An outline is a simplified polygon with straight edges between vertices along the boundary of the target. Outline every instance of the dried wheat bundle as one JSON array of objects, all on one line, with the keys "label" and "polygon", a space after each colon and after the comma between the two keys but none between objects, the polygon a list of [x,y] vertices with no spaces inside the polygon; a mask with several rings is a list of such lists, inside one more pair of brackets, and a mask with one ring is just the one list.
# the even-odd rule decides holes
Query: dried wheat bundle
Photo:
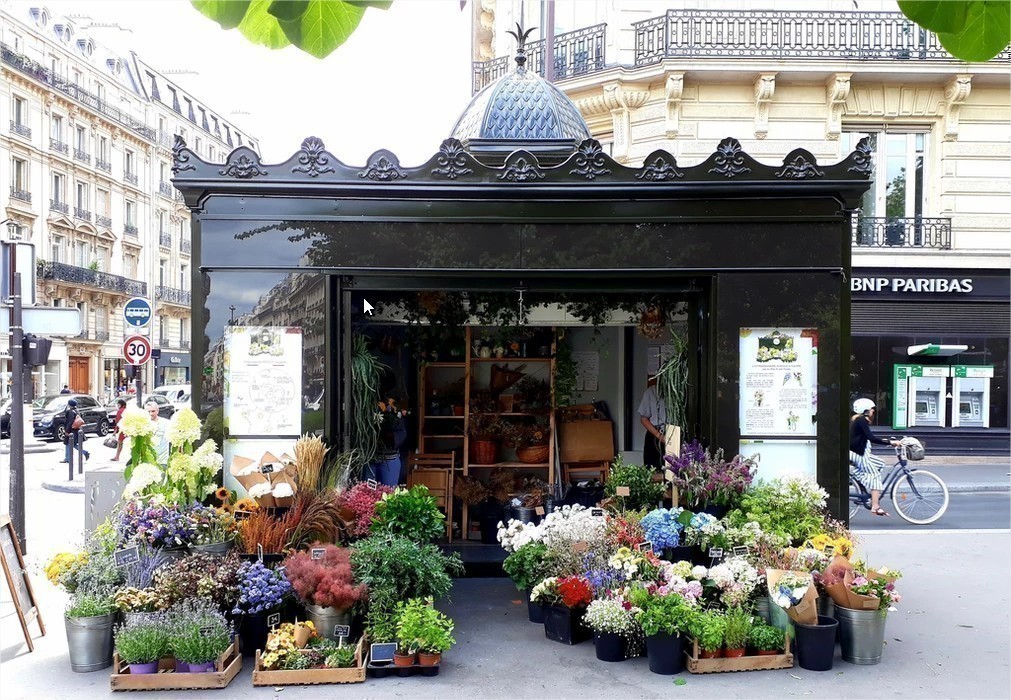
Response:
[{"label": "dried wheat bundle", "polygon": [[320,437],[306,434],[299,438],[295,443],[294,447],[297,475],[297,480],[300,490],[305,490],[318,493],[320,485],[320,477],[323,470],[325,455],[329,449]]}]

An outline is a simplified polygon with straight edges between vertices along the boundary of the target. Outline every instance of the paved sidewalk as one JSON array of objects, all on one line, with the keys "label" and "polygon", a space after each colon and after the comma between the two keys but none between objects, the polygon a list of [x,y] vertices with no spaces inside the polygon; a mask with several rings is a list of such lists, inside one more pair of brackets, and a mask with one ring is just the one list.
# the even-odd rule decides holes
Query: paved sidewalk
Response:
[{"label": "paved sidewalk", "polygon": [[[287,687],[280,695],[271,688],[251,688],[249,660],[228,689],[203,695],[209,698],[327,698],[331,697],[546,698],[607,697],[811,698],[1008,698],[1011,661],[1008,582],[1011,578],[1011,552],[1007,530],[982,533],[860,533],[861,553],[874,564],[896,566],[905,573],[899,584],[905,599],[889,619],[883,661],[878,666],[853,666],[837,657],[833,671],[819,674],[800,669],[698,676],[685,673],[686,685],[676,686],[672,678],[649,674],[645,658],[612,664],[596,661],[591,642],[569,647],[546,640],[541,627],[527,622],[525,604],[507,579],[467,579],[456,582],[452,601],[441,605],[456,621],[457,646],[448,654],[439,678],[369,679],[364,686]],[[34,578],[49,631],[30,655],[20,640],[20,632],[9,602],[0,607],[1,670],[4,700],[47,697],[110,698],[108,671],[77,675],[70,671],[61,616],[65,597],[38,574]],[[157,693],[145,697],[182,697],[177,693]]]}]

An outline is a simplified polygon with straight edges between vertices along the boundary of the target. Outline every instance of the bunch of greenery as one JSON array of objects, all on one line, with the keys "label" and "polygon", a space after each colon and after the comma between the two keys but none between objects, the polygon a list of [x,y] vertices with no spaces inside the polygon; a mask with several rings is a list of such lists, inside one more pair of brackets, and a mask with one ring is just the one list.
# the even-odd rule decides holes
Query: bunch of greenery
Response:
[{"label": "bunch of greenery", "polygon": [[743,649],[753,625],[750,612],[739,606],[729,607],[724,616],[724,632],[723,641],[726,649]]},{"label": "bunch of greenery", "polygon": [[503,562],[503,569],[520,591],[529,591],[539,582],[549,575],[549,568],[547,556],[547,546],[541,542],[528,542],[509,554]]},{"label": "bunch of greenery", "polygon": [[409,489],[399,488],[391,494],[386,494],[376,504],[370,531],[373,535],[382,534],[406,538],[419,544],[428,544],[439,538],[445,530],[445,516],[438,508],[436,498],[431,495],[427,487],[419,484]]},{"label": "bunch of greenery", "polygon": [[117,608],[112,596],[113,592],[111,588],[100,590],[88,590],[80,589],[72,595],[66,613],[67,618],[80,618],[104,616],[116,612]]},{"label": "bunch of greenery", "polygon": [[697,613],[691,623],[690,632],[696,639],[701,649],[708,652],[716,651],[722,648],[724,642],[725,624],[724,614],[717,610],[706,610]]},{"label": "bunch of greenery", "polygon": [[577,369],[569,344],[563,340],[565,330],[559,329],[558,340],[556,344],[555,363],[555,394],[554,399],[555,407],[565,407],[572,403],[576,392],[577,376]]},{"label": "bunch of greenery", "polygon": [[426,600],[418,599],[411,599],[406,602],[398,603],[396,610],[397,643],[401,652],[410,654],[418,651],[431,654],[442,653],[449,650],[455,642],[452,634],[454,627],[453,621],[433,607],[431,598]]},{"label": "bunch of greenery", "polygon": [[357,649],[352,645],[343,645],[335,648],[326,656],[325,665],[328,668],[351,668],[355,666],[356,662],[355,654]]},{"label": "bunch of greenery", "polygon": [[165,616],[158,614],[148,616],[129,618],[126,623],[118,627],[115,633],[115,649],[121,660],[129,664],[138,664],[155,662],[170,653],[170,641]]},{"label": "bunch of greenery", "polygon": [[[663,500],[665,490],[663,482],[653,482],[654,470],[649,466],[626,464],[620,454],[611,465],[607,481],[605,485],[605,496],[613,499],[625,510],[653,509]],[[629,487],[629,496],[618,497],[616,491],[619,486]]]},{"label": "bunch of greenery", "polygon": [[351,358],[352,396],[351,442],[362,454],[363,463],[371,463],[378,453],[380,448],[379,442],[380,424],[375,421],[375,409],[380,399],[380,377],[384,366],[372,354],[368,347],[366,337],[357,334],[354,338]]},{"label": "bunch of greenery", "polygon": [[231,642],[230,626],[227,620],[211,601],[206,599],[188,599],[169,610],[167,627],[171,649],[178,660],[190,664],[199,664],[213,661],[226,651]]},{"label": "bunch of greenery", "polygon": [[664,405],[668,419],[668,424],[681,427],[683,434],[688,430],[686,412],[688,388],[688,347],[687,332],[683,330],[673,330],[671,337],[673,351],[656,373],[656,395]]},{"label": "bunch of greenery", "polygon": [[786,541],[795,546],[801,546],[804,542],[822,532],[824,527],[826,494],[813,479],[802,477],[786,477],[752,487],[743,494],[739,507],[728,514],[727,519],[732,526],[741,527],[750,522],[756,523],[762,532],[770,534]]},{"label": "bunch of greenery", "polygon": [[648,595],[641,605],[641,612],[638,617],[638,622],[647,636],[652,636],[660,634],[677,635],[689,632],[694,620],[695,610],[686,604],[682,597],[674,593],[665,596],[653,595]]},{"label": "bunch of greenery", "polygon": [[785,643],[785,635],[784,631],[775,626],[759,624],[752,627],[748,634],[747,641],[747,645],[759,651],[778,651],[784,649]]}]

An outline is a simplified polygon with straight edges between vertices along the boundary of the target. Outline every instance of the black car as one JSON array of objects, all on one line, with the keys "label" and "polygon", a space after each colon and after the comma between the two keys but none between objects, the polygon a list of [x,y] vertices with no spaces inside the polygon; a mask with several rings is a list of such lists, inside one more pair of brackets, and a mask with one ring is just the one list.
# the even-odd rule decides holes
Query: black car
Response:
[{"label": "black car", "polygon": [[[175,407],[166,396],[157,393],[148,395],[144,398],[143,403],[145,405],[149,402],[153,402],[157,404],[159,408],[159,418],[170,419],[175,411]],[[104,407],[110,426],[114,426],[116,416],[119,406],[115,403]],[[136,398],[123,397],[127,402],[128,408],[131,404],[136,405]]]},{"label": "black car", "polygon": [[10,399],[6,399],[0,406],[0,438],[5,438],[10,436],[10,429],[11,403]]},{"label": "black car", "polygon": [[80,394],[57,394],[38,398],[33,403],[33,418],[34,436],[54,439],[62,442],[66,439],[65,412],[69,399],[77,399],[77,410],[85,422],[84,432],[93,432],[101,436],[108,434],[112,428],[104,407],[93,397]]}]

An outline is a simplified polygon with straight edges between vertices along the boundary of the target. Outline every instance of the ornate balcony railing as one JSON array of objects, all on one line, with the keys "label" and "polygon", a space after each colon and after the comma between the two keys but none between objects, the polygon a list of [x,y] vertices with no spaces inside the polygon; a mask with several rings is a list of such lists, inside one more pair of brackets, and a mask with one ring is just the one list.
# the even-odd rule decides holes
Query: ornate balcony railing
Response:
[{"label": "ornate balcony railing", "polygon": [[160,348],[165,348],[171,346],[170,341],[168,336],[159,336],[158,344]]},{"label": "ornate balcony railing", "polygon": [[69,214],[69,204],[65,202],[55,199],[50,199],[50,210],[61,213],[66,215]]},{"label": "ornate balcony railing", "polygon": [[170,182],[163,181],[159,181],[159,193],[169,199],[173,199],[173,188]]},{"label": "ornate balcony railing", "polygon": [[130,224],[124,224],[124,235],[129,237],[136,238],[139,236],[138,229],[136,225]]},{"label": "ornate balcony railing", "polygon": [[179,289],[158,285],[155,289],[156,299],[178,305],[189,306],[191,302],[191,293],[186,290]]},{"label": "ornate balcony railing", "polygon": [[10,191],[10,197],[30,204],[32,200],[32,194],[28,191],[19,189],[14,186],[11,186]]},{"label": "ornate balcony railing", "polygon": [[50,138],[50,149],[61,153],[65,155],[69,155],[69,145],[59,140],[54,138]]},{"label": "ornate balcony railing", "polygon": [[852,242],[854,247],[903,248],[926,248],[946,250],[951,249],[951,218],[901,217],[854,217],[852,221]]},{"label": "ornate balcony railing", "polygon": [[[598,71],[604,69],[604,52],[606,40],[606,23],[592,26],[557,35],[554,41],[554,79],[559,80]],[[477,92],[512,69],[513,60],[510,55],[482,62],[474,62],[472,66],[473,82],[473,93]],[[527,68],[543,76],[545,72],[545,39],[527,43]]]},{"label": "ornate balcony railing", "polygon": [[138,174],[130,172],[125,172],[124,177],[125,181],[134,185],[138,185],[139,179]]},{"label": "ornate balcony railing", "polygon": [[92,216],[91,212],[85,209],[78,207],[74,207],[74,215],[76,219],[82,220],[90,222]]},{"label": "ornate balcony railing", "polygon": [[97,270],[56,262],[47,262],[40,265],[39,276],[43,279],[48,279],[89,286],[122,293],[131,296],[146,296],[148,285],[144,282]]},{"label": "ornate balcony railing", "polygon": [[91,339],[102,341],[107,341],[110,339],[110,335],[109,331],[105,330],[92,330],[90,334]]},{"label": "ornate balcony railing", "polygon": [[112,167],[110,162],[105,160],[101,158],[96,158],[95,163],[95,167],[106,172],[111,172]]},{"label": "ornate balcony railing", "polygon": [[184,203],[185,199],[182,193],[178,191],[177,190],[174,194],[175,201],[179,203]]},{"label": "ornate balcony railing", "polygon": [[77,148],[74,148],[74,159],[83,162],[90,164],[91,162],[91,156],[87,152]]},{"label": "ornate balcony railing", "polygon": [[177,346],[181,349],[190,349],[191,347],[191,341],[189,340],[180,340]]},{"label": "ornate balcony railing", "polygon": [[191,253],[191,241],[188,239],[180,239],[180,252],[187,254]]},{"label": "ornate balcony railing", "polygon": [[[635,65],[647,65],[669,58],[704,57],[740,58],[844,59],[849,60],[889,59],[894,60],[956,60],[942,47],[933,33],[924,31],[899,12],[724,10],[668,10],[664,16],[633,23],[635,38]],[[1005,50],[993,60],[1008,61],[1011,57],[1011,51]]]},{"label": "ornate balcony railing", "polygon": [[95,94],[63,78],[41,64],[15,51],[7,44],[0,44],[0,61],[10,66],[24,75],[49,86],[150,140],[155,140],[155,130],[110,104]]},{"label": "ornate balcony railing", "polygon": [[32,131],[31,128],[14,120],[10,120],[10,131],[15,134],[30,139],[32,135]]},{"label": "ornate balcony railing", "polygon": [[163,231],[159,233],[159,242],[161,247],[170,249],[172,240],[170,233]]},{"label": "ornate balcony railing", "polygon": [[157,143],[161,146],[166,148],[171,149],[173,142],[173,135],[163,130],[157,130]]},{"label": "ornate balcony railing", "polygon": [[105,228],[112,228],[112,222],[111,218],[106,216],[100,215],[96,215],[95,219],[97,225]]}]

